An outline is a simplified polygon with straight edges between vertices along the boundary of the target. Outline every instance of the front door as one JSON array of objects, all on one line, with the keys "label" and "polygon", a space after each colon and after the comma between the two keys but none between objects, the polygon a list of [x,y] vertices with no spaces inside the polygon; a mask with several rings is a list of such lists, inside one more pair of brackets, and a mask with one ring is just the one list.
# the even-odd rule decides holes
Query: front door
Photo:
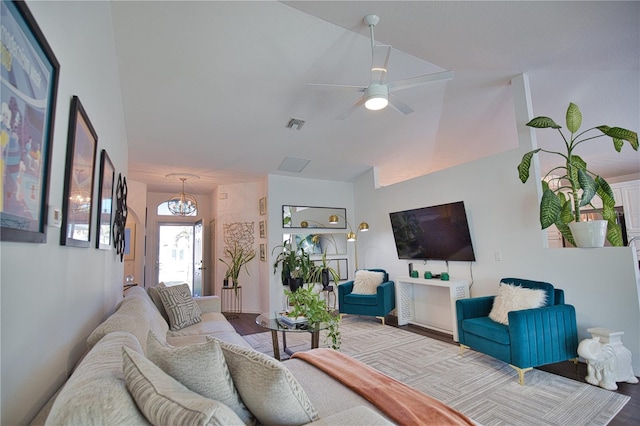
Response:
[{"label": "front door", "polygon": [[182,223],[160,223],[158,226],[158,258],[157,262],[158,268],[158,278],[157,282],[162,282],[168,286],[187,283],[192,291],[194,290],[194,224]]},{"label": "front door", "polygon": [[194,224],[194,246],[193,265],[194,270],[193,281],[193,296],[203,296],[203,271],[206,269],[203,260],[203,221],[200,220]]}]

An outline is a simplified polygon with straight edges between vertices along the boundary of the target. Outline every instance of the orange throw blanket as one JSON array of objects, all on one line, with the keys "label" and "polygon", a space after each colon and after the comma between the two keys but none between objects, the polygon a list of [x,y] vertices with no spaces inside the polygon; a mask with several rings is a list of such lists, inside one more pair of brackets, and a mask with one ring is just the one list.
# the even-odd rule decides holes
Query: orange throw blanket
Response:
[{"label": "orange throw blanket", "polygon": [[373,404],[382,412],[399,425],[476,425],[469,418],[456,410],[437,400],[338,351],[327,348],[320,348],[305,352],[296,352],[291,358],[298,358],[307,362],[331,376]]}]

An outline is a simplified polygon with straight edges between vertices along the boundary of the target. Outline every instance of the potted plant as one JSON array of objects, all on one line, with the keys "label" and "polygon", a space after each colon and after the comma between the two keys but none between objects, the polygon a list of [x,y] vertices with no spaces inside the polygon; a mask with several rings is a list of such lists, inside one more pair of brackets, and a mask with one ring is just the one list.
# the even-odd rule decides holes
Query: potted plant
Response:
[{"label": "potted plant", "polygon": [[[543,152],[563,157],[564,164],[549,171],[542,182],[543,195],[540,204],[540,221],[543,230],[554,224],[565,238],[575,246],[585,246],[579,238],[577,228],[586,223],[581,221],[580,208],[591,204],[594,197],[601,198],[603,206],[602,215],[608,225],[605,238],[614,246],[621,246],[623,242],[621,228],[616,222],[614,194],[606,180],[589,170],[585,161],[575,153],[575,149],[582,143],[606,136],[612,139],[614,148],[617,152],[621,151],[624,141],[628,141],[632,148],[637,151],[638,147],[637,133],[623,128],[603,125],[579,131],[582,124],[582,115],[577,105],[570,103],[566,113],[566,127],[570,134],[569,138],[561,131],[561,127],[548,117],[540,116],[528,121],[527,126],[540,129],[547,128],[557,129],[565,144],[566,152],[558,152],[539,148],[525,154],[518,166],[519,178],[524,183],[528,180],[533,155]],[[546,180],[553,175],[557,175],[559,184],[553,187]]]},{"label": "potted plant", "polygon": [[318,266],[314,264],[309,274],[308,282],[313,283],[321,283],[323,286],[323,290],[328,288],[328,284],[331,278],[335,283],[339,283],[340,277],[338,272],[333,268],[328,265],[328,261],[326,257],[326,250],[322,253],[321,262]]},{"label": "potted plant", "polygon": [[281,249],[273,265],[275,274],[279,266],[281,267],[281,277],[283,285],[288,285],[293,292],[304,283],[308,281],[315,267],[308,253],[303,249],[293,250],[289,241],[283,244],[273,248],[272,253],[277,249]]},{"label": "potted plant", "polygon": [[284,290],[289,301],[290,309],[287,315],[294,318],[305,317],[307,321],[307,327],[311,328],[318,327],[322,324],[326,324],[327,328],[327,334],[325,342],[331,341],[331,348],[338,350],[341,345],[341,334],[339,330],[339,322],[337,317],[327,309],[326,303],[314,289],[314,284],[305,284],[296,291]]},{"label": "potted plant", "polygon": [[243,266],[248,275],[249,273],[247,265],[256,255],[255,249],[248,249],[243,247],[236,242],[233,247],[225,247],[225,254],[231,258],[229,262],[221,258],[218,259],[226,265],[227,265],[227,270],[225,273],[225,281],[231,279],[234,288],[237,294],[238,278]]}]

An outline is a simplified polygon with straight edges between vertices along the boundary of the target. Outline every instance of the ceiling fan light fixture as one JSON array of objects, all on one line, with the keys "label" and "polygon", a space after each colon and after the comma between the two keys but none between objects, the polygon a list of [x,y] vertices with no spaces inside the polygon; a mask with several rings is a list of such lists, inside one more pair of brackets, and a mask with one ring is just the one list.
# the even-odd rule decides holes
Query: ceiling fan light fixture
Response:
[{"label": "ceiling fan light fixture", "polygon": [[365,91],[365,107],[370,110],[379,110],[385,108],[388,104],[388,86],[381,84],[371,84]]}]

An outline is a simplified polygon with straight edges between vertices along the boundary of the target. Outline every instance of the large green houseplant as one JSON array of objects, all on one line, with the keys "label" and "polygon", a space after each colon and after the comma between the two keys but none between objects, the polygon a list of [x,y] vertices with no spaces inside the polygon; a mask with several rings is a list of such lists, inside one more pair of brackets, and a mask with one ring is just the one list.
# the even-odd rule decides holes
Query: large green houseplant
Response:
[{"label": "large green houseplant", "polygon": [[293,318],[305,317],[307,321],[307,326],[311,329],[318,327],[322,324],[326,324],[327,330],[327,334],[325,342],[330,342],[332,349],[340,349],[341,343],[341,334],[339,330],[339,318],[328,310],[325,300],[321,299],[313,284],[309,283],[299,288],[296,291],[284,290],[291,308],[287,315]]},{"label": "large green houseplant", "polygon": [[[280,250],[273,264],[274,275],[280,266],[282,285],[289,285],[291,289],[299,287],[302,283],[322,283],[325,287],[330,278],[337,284],[339,280],[339,273],[333,268],[329,266],[325,251],[317,261],[313,260],[308,252],[301,248],[297,249],[293,249],[290,242],[286,242],[277,246],[272,249],[272,255],[276,250]],[[291,285],[292,279],[297,281],[295,285]]]},{"label": "large green houseplant", "polygon": [[227,270],[225,273],[225,282],[231,279],[233,287],[237,293],[239,275],[243,267],[249,276],[249,271],[247,267],[248,263],[255,258],[256,254],[255,249],[250,249],[243,247],[240,244],[236,243],[231,247],[226,247],[224,253],[225,251],[226,256],[230,258],[229,261],[219,258],[220,261],[227,265]]},{"label": "large green houseplant", "polygon": [[621,246],[623,242],[621,228],[616,222],[614,193],[605,179],[589,170],[585,161],[575,153],[575,149],[583,143],[605,136],[611,138],[615,151],[620,152],[626,140],[634,150],[638,151],[638,142],[637,133],[623,128],[603,125],[580,131],[582,123],[582,115],[577,105],[570,103],[566,113],[566,127],[570,134],[569,138],[561,131],[562,127],[554,122],[551,118],[542,116],[535,118],[528,122],[527,126],[540,129],[548,128],[557,129],[564,142],[566,150],[561,152],[539,148],[525,154],[518,166],[519,178],[524,183],[529,179],[532,156],[542,152],[563,157],[564,164],[549,171],[545,178],[558,174],[560,184],[552,188],[546,179],[542,179],[543,193],[540,205],[540,221],[543,230],[554,224],[570,244],[577,245],[569,225],[573,222],[580,222],[580,208],[591,204],[594,197],[601,198],[603,206],[602,216],[608,222],[607,239],[613,246]]}]

